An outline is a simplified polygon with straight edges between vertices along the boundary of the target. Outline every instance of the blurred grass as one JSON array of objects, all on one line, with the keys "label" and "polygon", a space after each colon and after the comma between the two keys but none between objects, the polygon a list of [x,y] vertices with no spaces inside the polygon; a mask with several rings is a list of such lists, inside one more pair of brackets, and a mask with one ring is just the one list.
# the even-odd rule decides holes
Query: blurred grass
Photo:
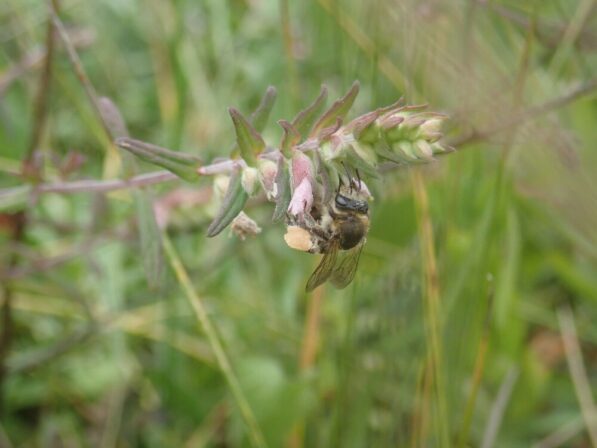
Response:
[{"label": "blurred grass", "polygon": [[[422,182],[415,188],[406,169],[389,172],[375,188],[371,230],[355,283],[343,292],[327,288],[316,302],[302,292],[315,258],[291,251],[283,244],[281,226],[270,224],[271,206],[256,204],[250,211],[264,229],[260,237],[242,242],[225,236],[206,240],[207,213],[202,205],[178,212],[169,230],[171,241],[206,308],[268,446],[456,446],[548,446],[560,429],[572,428],[558,446],[590,446],[586,406],[581,408],[567,359],[558,316],[570,305],[589,385],[596,390],[597,296],[596,96],[593,91],[544,114],[501,128],[509,119],[594,81],[597,70],[597,13],[594,1],[391,1],[318,0],[309,2],[221,0],[163,2],[127,0],[95,2],[61,1],[61,17],[70,32],[94,37],[77,48],[85,68],[98,93],[110,97],[121,109],[132,137],[199,155],[204,161],[226,155],[234,141],[227,106],[253,111],[268,84],[278,87],[278,100],[264,134],[268,142],[277,143],[281,134],[274,120],[291,118],[315,96],[323,82],[338,96],[359,78],[363,90],[353,109],[361,112],[393,102],[403,94],[409,102],[426,102],[451,116],[449,138],[462,141],[458,151],[419,172]],[[16,446],[246,446],[252,442],[207,342],[173,273],[168,271],[159,290],[148,288],[138,238],[132,194],[41,195],[29,208],[25,240],[14,245],[3,219],[0,231],[3,267],[14,252],[19,264],[0,273],[13,292],[14,326],[3,391],[0,443]],[[16,174],[30,142],[40,71],[39,61],[8,83],[10,71],[45,45],[47,7],[40,0],[7,0],[0,5],[0,188],[24,185]],[[70,179],[119,178],[121,165],[65,55],[63,45],[56,44],[46,126],[40,141],[46,181],[59,181],[59,161],[72,149],[87,159]],[[429,345],[434,343],[428,330],[429,263],[437,264],[437,343],[443,362],[430,361]],[[157,198],[180,185],[171,183],[151,188]],[[305,322],[315,302],[318,324],[313,331]],[[304,351],[315,330],[316,342],[306,363]],[[420,234],[421,215],[432,227]],[[446,417],[437,412],[443,399]],[[142,172],[156,169],[139,163]]]}]

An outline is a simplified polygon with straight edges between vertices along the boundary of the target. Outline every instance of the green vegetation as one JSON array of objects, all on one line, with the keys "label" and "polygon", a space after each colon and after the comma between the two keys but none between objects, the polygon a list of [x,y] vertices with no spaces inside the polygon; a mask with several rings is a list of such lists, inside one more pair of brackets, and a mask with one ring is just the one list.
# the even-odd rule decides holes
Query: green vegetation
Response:
[{"label": "green vegetation", "polygon": [[[0,9],[0,446],[85,446],[454,447],[597,447],[597,182],[597,7],[594,0],[495,1],[287,0],[129,0],[79,1],[5,0]],[[407,105],[428,103],[429,110],[446,114],[442,144],[457,150],[428,164],[381,166],[379,179],[366,178],[373,195],[370,230],[355,280],[343,291],[325,285],[306,295],[303,287],[320,258],[290,249],[284,241],[285,224],[271,221],[275,206],[262,194],[251,197],[239,172],[226,208],[212,224],[227,188],[221,177],[205,177],[199,167],[239,153],[254,166],[264,144],[282,143],[287,156],[296,137],[290,123],[304,132],[335,100],[348,92],[334,113],[351,119],[404,98]],[[262,231],[243,240],[222,225],[243,208]],[[322,83],[328,86],[327,104],[292,120],[318,96]],[[430,146],[400,146],[400,157],[430,156]],[[322,134],[336,121],[329,113],[313,127]],[[361,83],[358,98],[350,88],[356,79]],[[276,217],[283,217],[285,208],[277,204]]]}]

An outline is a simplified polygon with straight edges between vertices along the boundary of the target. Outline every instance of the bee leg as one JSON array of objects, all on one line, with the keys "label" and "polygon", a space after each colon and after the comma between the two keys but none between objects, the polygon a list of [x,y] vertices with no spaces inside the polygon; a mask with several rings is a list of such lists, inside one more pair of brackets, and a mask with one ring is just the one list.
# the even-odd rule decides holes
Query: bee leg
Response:
[{"label": "bee leg", "polygon": [[296,217],[289,212],[287,210],[286,215],[286,225],[297,225],[297,221]]},{"label": "bee leg", "polygon": [[309,214],[304,214],[303,219],[304,224],[307,229],[307,230],[311,230],[315,228],[320,227],[319,226],[313,217]]},{"label": "bee leg", "polygon": [[317,223],[311,215],[305,213],[303,221],[304,228],[312,234],[321,239],[327,239],[330,235],[325,231],[321,225]]}]

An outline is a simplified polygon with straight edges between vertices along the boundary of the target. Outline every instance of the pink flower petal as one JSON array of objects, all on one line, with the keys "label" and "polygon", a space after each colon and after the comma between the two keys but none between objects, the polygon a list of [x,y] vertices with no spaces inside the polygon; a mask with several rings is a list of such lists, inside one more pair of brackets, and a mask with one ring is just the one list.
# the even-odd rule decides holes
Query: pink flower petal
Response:
[{"label": "pink flower petal", "polygon": [[300,184],[294,191],[288,208],[288,212],[294,216],[297,216],[310,211],[313,203],[313,193],[311,184],[308,178],[304,178]]},{"label": "pink flower petal", "polygon": [[297,188],[302,182],[305,178],[309,178],[310,182],[313,177],[313,168],[311,160],[308,156],[303,153],[299,151],[294,151],[292,162],[292,172],[293,188]]}]

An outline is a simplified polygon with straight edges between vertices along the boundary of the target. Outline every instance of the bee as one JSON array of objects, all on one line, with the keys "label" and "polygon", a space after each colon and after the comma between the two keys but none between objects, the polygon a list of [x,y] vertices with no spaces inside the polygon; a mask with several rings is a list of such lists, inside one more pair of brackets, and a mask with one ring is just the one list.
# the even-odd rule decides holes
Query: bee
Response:
[{"label": "bee", "polygon": [[355,275],[369,228],[369,192],[362,182],[350,178],[346,185],[340,178],[340,184],[334,197],[326,204],[314,204],[309,214],[305,214],[304,218],[301,223],[289,222],[288,232],[285,237],[286,241],[290,247],[312,253],[319,253],[324,255],[305,286],[308,293],[328,280],[336,287],[341,289],[350,284]]}]

